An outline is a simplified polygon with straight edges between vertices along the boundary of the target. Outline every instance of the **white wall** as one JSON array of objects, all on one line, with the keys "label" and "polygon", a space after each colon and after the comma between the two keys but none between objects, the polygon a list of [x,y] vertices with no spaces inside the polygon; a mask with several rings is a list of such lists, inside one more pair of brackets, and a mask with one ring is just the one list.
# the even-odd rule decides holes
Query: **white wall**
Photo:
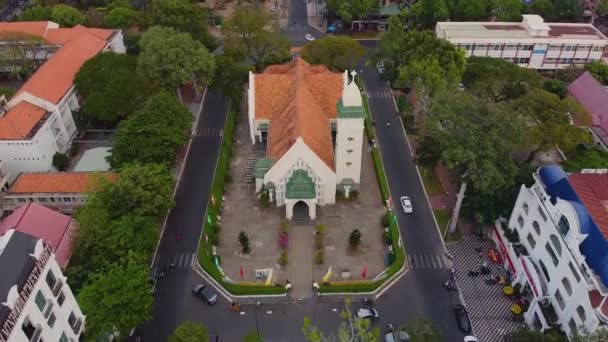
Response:
[{"label": "white wall", "polygon": [[286,184],[294,170],[301,169],[307,170],[315,182],[316,186],[317,203],[320,205],[331,204],[335,203],[336,183],[336,174],[305,144],[300,137],[294,144],[271,168],[264,177],[264,184],[271,182],[275,184],[276,190],[276,199],[279,206],[284,204]]},{"label": "white wall", "polygon": [[355,183],[360,184],[363,138],[364,122],[364,118],[337,118],[336,150],[335,148],[337,183],[341,182],[344,178],[351,178]]}]

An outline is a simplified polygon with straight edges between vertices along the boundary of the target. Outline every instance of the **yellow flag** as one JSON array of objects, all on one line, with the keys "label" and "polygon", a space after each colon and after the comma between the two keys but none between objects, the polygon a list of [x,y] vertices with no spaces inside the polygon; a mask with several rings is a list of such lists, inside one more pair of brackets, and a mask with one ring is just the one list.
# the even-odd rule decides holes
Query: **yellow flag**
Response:
[{"label": "yellow flag", "polygon": [[323,277],[322,279],[324,283],[330,282],[328,281],[331,279],[332,273],[332,269],[331,265],[328,269],[327,273]]}]

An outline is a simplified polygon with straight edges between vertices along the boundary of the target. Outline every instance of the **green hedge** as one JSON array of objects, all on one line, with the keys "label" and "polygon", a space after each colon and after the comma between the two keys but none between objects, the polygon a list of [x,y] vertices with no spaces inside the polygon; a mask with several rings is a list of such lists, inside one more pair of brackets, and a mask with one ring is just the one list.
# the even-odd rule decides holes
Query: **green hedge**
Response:
[{"label": "green hedge", "polygon": [[390,195],[387,182],[383,167],[379,149],[376,147],[372,147],[372,158],[373,160],[378,182],[380,188],[383,204],[386,204],[386,199],[387,201]]},{"label": "green hedge", "polygon": [[[232,108],[229,110],[217,165],[212,185],[212,194],[215,200],[215,206],[209,198],[207,213],[204,219],[203,232],[205,233],[211,231],[211,225],[208,220],[208,216],[212,218],[213,224],[220,210],[227,170],[229,166],[231,150],[233,141],[233,135],[236,123],[236,109]],[[257,286],[241,285],[225,282],[220,272],[216,266],[212,258],[211,248],[203,235],[199,243],[199,252],[198,259],[202,268],[229,292],[234,295],[240,295],[281,294],[285,293],[285,289],[281,286],[269,287],[271,286]]]}]

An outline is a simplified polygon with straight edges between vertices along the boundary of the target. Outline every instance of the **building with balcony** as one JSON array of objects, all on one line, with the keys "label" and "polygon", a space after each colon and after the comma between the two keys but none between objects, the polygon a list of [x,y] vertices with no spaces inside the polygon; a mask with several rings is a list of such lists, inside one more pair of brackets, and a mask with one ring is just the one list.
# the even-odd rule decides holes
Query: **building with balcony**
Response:
[{"label": "building with balcony", "polygon": [[608,324],[608,206],[608,170],[589,170],[568,175],[558,166],[543,166],[534,175],[535,183],[530,187],[522,185],[509,220],[497,220],[492,236],[503,258],[506,268],[511,272],[514,286],[520,289],[525,311],[523,316],[527,324],[537,330],[543,330],[556,326],[570,336],[583,327],[592,332],[602,324]]},{"label": "building with balcony", "polygon": [[86,203],[88,193],[95,190],[96,186],[103,180],[112,181],[116,180],[116,174],[112,172],[51,172],[47,173],[22,173],[17,177],[4,196],[4,211],[13,211],[27,203],[37,203],[41,205],[63,213],[72,213]]},{"label": "building with balcony", "polygon": [[[80,108],[80,102],[73,83],[75,75],[83,64],[98,53],[109,51],[120,53],[126,52],[121,31],[91,28],[87,28],[79,25],[72,28],[60,28],[58,24],[48,21],[43,22],[0,22],[0,49],[5,57],[16,46],[27,45],[27,52],[18,58],[30,58],[39,62],[40,66],[9,101],[0,99],[0,158],[6,165],[12,181],[20,172],[45,172],[52,169],[52,158],[56,152],[66,153],[76,132],[76,127],[72,113]],[[31,47],[32,39],[40,42]]]},{"label": "building with balcony", "polygon": [[38,238],[16,230],[8,230],[0,239],[0,268],[2,276],[0,278],[0,342],[56,341],[67,342],[78,341],[84,327],[85,317],[81,311],[61,269],[56,261],[51,245]]},{"label": "building with balcony", "polygon": [[501,58],[517,64],[522,67],[544,70],[565,68],[572,65],[582,65],[592,61],[601,60],[604,56],[604,52],[608,39],[591,24],[573,23],[545,23],[542,17],[535,15],[523,15],[522,22],[438,22],[436,26],[436,35],[465,50],[467,57],[472,56]]},{"label": "building with balcony", "polygon": [[253,169],[257,193],[268,190],[270,199],[279,206],[285,206],[287,219],[291,219],[295,211],[313,220],[316,216],[316,206],[335,203],[336,191],[342,191],[346,197],[359,186],[361,174],[361,161],[363,145],[364,112],[361,94],[358,87],[345,70],[343,74],[331,72],[325,66],[312,66],[297,56],[290,64],[269,66],[262,74],[249,73],[248,114],[251,142],[265,149],[265,154],[255,162]]}]

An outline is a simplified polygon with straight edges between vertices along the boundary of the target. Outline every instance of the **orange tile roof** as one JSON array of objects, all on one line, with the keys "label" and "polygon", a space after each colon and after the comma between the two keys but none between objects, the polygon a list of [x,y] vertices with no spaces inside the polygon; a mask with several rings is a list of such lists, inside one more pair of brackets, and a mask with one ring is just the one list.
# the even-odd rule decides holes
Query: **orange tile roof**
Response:
[{"label": "orange tile roof", "polygon": [[257,119],[268,119],[270,123],[268,142],[267,155],[276,161],[281,158],[294,143],[298,137],[302,137],[305,142],[333,171],[334,167],[334,160],[329,119],[337,117],[336,105],[341,96],[343,85],[342,74],[330,72],[325,66],[312,66],[297,56],[293,61],[285,65],[277,65],[269,66],[263,73],[254,75],[255,97],[255,115]]},{"label": "orange tile roof", "polygon": [[0,117],[0,140],[18,140],[25,139],[34,127],[44,116],[47,112],[46,110],[28,102],[22,101],[8,111],[4,116]]},{"label": "orange tile roof", "polygon": [[45,38],[48,29],[49,23],[48,21],[40,21],[38,22],[0,22],[0,33],[12,32],[15,33],[23,33],[37,36]]},{"label": "orange tile roof", "polygon": [[111,181],[115,180],[117,176],[116,173],[110,172],[50,172],[46,173],[20,173],[17,178],[7,192],[8,195],[34,193],[85,193],[93,190],[97,177],[103,177]]}]

